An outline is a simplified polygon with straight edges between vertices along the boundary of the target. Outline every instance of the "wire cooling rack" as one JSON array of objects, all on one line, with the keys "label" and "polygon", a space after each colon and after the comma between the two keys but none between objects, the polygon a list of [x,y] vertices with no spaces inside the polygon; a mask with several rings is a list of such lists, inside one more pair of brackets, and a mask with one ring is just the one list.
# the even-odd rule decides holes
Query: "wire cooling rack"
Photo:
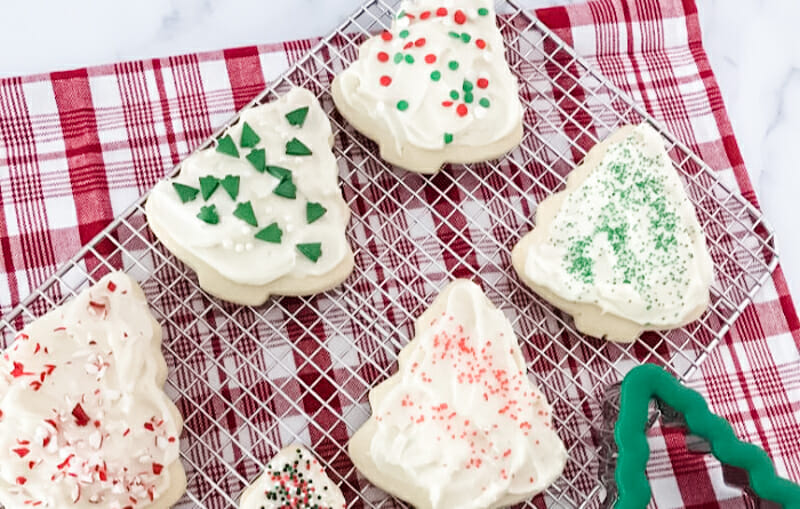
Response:
[{"label": "wire cooling rack", "polygon": [[710,310],[697,322],[667,333],[649,333],[632,345],[622,346],[580,336],[569,318],[550,307],[520,283],[510,266],[510,249],[531,227],[537,202],[564,186],[566,175],[594,143],[622,124],[653,120],[526,11],[507,1],[498,5],[510,65],[520,81],[526,131],[521,146],[501,161],[449,168],[432,178],[388,168],[377,156],[376,146],[354,131],[335,110],[328,88],[334,76],[353,60],[366,36],[388,26],[398,1],[371,0],[251,104],[267,103],[293,86],[304,86],[316,93],[333,124],[343,193],[354,214],[348,231],[356,256],[356,270],[339,289],[313,297],[274,299],[259,308],[235,306],[212,299],[199,289],[194,273],[168,253],[147,230],[141,199],[2,321],[6,343],[16,328],[47,311],[112,269],[123,269],[140,281],[164,330],[163,347],[170,371],[166,389],[186,418],[181,455],[188,474],[188,490],[178,507],[232,508],[245,486],[256,478],[270,457],[283,445],[300,441],[315,451],[344,491],[350,507],[391,508],[406,506],[376,489],[359,476],[346,454],[346,440],[369,417],[368,390],[394,372],[397,353],[413,336],[412,323],[446,283],[457,276],[475,279],[511,320],[523,346],[530,372],[555,407],[556,428],[568,447],[569,460],[563,477],[542,496],[549,507],[598,507],[603,497],[597,448],[602,432],[601,398],[605,387],[619,380],[630,367],[644,361],[662,364],[682,378],[689,377],[723,336],[777,264],[772,232],[751,204],[725,187],[695,155],[660,128],[705,230],[716,271]]}]

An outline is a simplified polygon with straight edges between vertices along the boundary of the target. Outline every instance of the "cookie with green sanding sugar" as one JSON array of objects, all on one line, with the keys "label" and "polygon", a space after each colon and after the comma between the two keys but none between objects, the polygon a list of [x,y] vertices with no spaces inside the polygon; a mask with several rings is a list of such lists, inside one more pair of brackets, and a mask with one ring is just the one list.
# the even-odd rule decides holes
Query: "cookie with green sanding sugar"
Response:
[{"label": "cookie with green sanding sugar", "polygon": [[357,59],[333,80],[332,93],[338,111],[357,130],[379,144],[381,157],[393,165],[418,173],[435,174],[445,163],[470,163],[496,159],[518,146],[522,137],[522,105],[519,98],[519,85],[505,58],[505,44],[497,23],[493,1],[473,0],[446,5],[440,0],[403,0],[390,28],[366,40],[359,49]]},{"label": "cookie with green sanding sugar", "polygon": [[665,139],[647,123],[637,126],[625,126],[591,149],[580,166],[571,172],[564,190],[549,197],[538,205],[534,230],[523,237],[511,254],[514,268],[526,284],[550,303],[572,315],[578,330],[585,334],[617,342],[633,342],[646,330],[667,330],[683,326],[699,318],[709,305],[709,290],[714,277],[714,268],[695,209],[665,148]]},{"label": "cookie with green sanding sugar", "polygon": [[328,476],[324,467],[304,446],[295,444],[287,447],[280,451],[271,459],[262,475],[247,488],[240,499],[239,509],[283,509],[290,506],[295,509],[346,509],[346,502],[339,488]]},{"label": "cookie with green sanding sugar", "polygon": [[259,305],[272,295],[312,295],[335,287],[351,273],[354,262],[346,231],[350,213],[338,185],[338,165],[332,151],[332,130],[326,114],[313,94],[303,89],[294,89],[273,102],[244,110],[236,121],[208,148],[194,153],[181,162],[178,175],[155,186],[145,206],[149,226],[165,247],[197,271],[201,287],[216,297],[241,304]]}]

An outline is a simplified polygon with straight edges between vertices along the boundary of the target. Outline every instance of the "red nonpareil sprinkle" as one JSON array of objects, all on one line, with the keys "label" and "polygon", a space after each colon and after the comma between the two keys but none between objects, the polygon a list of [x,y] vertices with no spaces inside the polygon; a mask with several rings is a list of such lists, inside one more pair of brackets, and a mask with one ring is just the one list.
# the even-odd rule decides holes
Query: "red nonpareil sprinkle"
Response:
[{"label": "red nonpareil sprinkle", "polygon": [[453,101],[443,101],[442,104],[442,106],[446,107],[450,107],[454,104]]},{"label": "red nonpareil sprinkle", "polygon": [[41,389],[42,385],[42,383],[36,380],[34,381],[33,381],[29,384],[30,386],[35,392]]},{"label": "red nonpareil sprinkle", "polygon": [[72,410],[72,414],[75,419],[76,426],[83,427],[88,425],[91,420],[83,409],[79,402]]},{"label": "red nonpareil sprinkle", "polygon": [[160,475],[163,469],[163,465],[155,462],[152,465],[152,470],[155,475]]},{"label": "red nonpareil sprinkle", "polygon": [[412,48],[414,45],[414,43],[412,42],[407,42],[403,47],[404,51],[405,50]]},{"label": "red nonpareil sprinkle", "polygon": [[38,353],[41,349],[41,345],[38,343],[37,342],[34,350],[34,354],[38,354]]},{"label": "red nonpareil sprinkle", "polygon": [[143,425],[144,428],[149,431],[154,431],[154,427],[152,423],[148,422],[145,422]]},{"label": "red nonpareil sprinkle", "polygon": [[460,25],[466,23],[467,19],[465,13],[461,10],[460,9],[455,12],[454,17],[454,22]]},{"label": "red nonpareil sprinkle", "polygon": [[21,458],[24,458],[28,453],[29,455],[30,451],[28,448],[24,448],[20,447],[22,448],[16,448],[11,450]]},{"label": "red nonpareil sprinkle", "polygon": [[23,376],[30,376],[35,374],[33,373],[24,371],[24,364],[19,362],[13,362],[13,369],[10,374],[15,378]]},{"label": "red nonpareil sprinkle", "polygon": [[442,17],[447,16],[448,12],[447,8],[441,7],[437,9],[436,14],[437,16]]},{"label": "red nonpareil sprinkle", "polygon": [[476,46],[480,49],[485,49],[487,45],[486,41],[480,38],[475,41]]},{"label": "red nonpareil sprinkle", "polygon": [[111,292],[113,292],[115,291],[117,287],[116,285],[113,281],[109,281],[107,285],[107,289]]},{"label": "red nonpareil sprinkle", "polygon": [[418,38],[414,43],[415,46],[417,47],[421,47],[425,46],[426,42],[426,39],[424,38]]},{"label": "red nonpareil sprinkle", "polygon": [[387,42],[392,40],[393,37],[390,31],[384,31],[381,35],[382,39]]},{"label": "red nonpareil sprinkle", "polygon": [[127,436],[130,432],[131,431],[130,428],[127,428],[123,434],[123,437]]},{"label": "red nonpareil sprinkle", "polygon": [[20,476],[16,478],[16,481],[17,485],[24,485],[27,481],[26,477]]},{"label": "red nonpareil sprinkle", "polygon": [[429,11],[424,11],[420,14],[420,18],[421,20],[425,20],[427,19],[431,16],[431,12]]},{"label": "red nonpareil sprinkle", "polygon": [[378,53],[377,57],[380,62],[386,62],[388,61],[390,57],[389,57],[388,53],[382,51]]},{"label": "red nonpareil sprinkle", "polygon": [[432,64],[436,62],[436,55],[432,54],[427,54],[425,57],[425,62],[429,64]]},{"label": "red nonpareil sprinkle", "polygon": [[35,469],[36,463],[35,461],[30,461],[29,460],[28,465],[29,470],[33,470],[34,467]]},{"label": "red nonpareil sprinkle", "polygon": [[392,78],[389,76],[385,75],[380,77],[380,84],[385,87],[386,87],[390,86],[392,82]]},{"label": "red nonpareil sprinkle", "polygon": [[46,448],[49,444],[51,440],[51,438],[49,437],[44,437],[42,443],[42,447]]},{"label": "red nonpareil sprinkle", "polygon": [[479,78],[476,83],[478,87],[478,88],[485,89],[489,86],[489,82],[488,79],[484,78]]},{"label": "red nonpareil sprinkle", "polygon": [[465,117],[468,113],[468,109],[466,105],[464,104],[459,104],[456,110],[457,114],[461,117]]}]

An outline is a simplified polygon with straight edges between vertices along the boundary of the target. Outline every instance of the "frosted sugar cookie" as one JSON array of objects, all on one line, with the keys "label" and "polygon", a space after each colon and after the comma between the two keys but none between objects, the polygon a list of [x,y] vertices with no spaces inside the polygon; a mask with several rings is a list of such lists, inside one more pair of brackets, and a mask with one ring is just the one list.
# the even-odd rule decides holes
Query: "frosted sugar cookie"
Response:
[{"label": "frosted sugar cookie", "polygon": [[695,211],[664,147],[664,140],[651,126],[625,126],[590,150],[582,164],[570,174],[565,190],[549,197],[538,206],[535,229],[523,238],[513,251],[513,263],[522,280],[549,302],[573,316],[577,328],[585,334],[619,342],[633,342],[643,331],[672,329],[696,320],[708,306],[713,267]]},{"label": "frosted sugar cookie", "polygon": [[270,462],[266,470],[242,495],[239,509],[344,509],[346,505],[343,495],[339,489],[327,475],[324,469],[310,452],[301,446],[293,445],[282,449]]},{"label": "frosted sugar cookie", "polygon": [[418,173],[435,173],[445,162],[468,163],[494,159],[515,148],[522,138],[522,109],[518,95],[518,84],[505,59],[503,38],[497,26],[493,0],[461,0],[457,2],[438,0],[405,0],[390,29],[369,39],[360,47],[358,59],[333,81],[332,91],[338,110],[358,130],[378,143],[384,160],[401,167]]},{"label": "frosted sugar cookie", "polygon": [[186,478],[179,457],[179,438],[183,422],[176,408],[162,391],[168,369],[161,353],[161,329],[150,313],[142,292],[135,282],[120,272],[105,277],[70,301],[24,328],[0,358],[0,504],[9,509],[27,507],[72,508],[169,508],[178,500],[185,490]]},{"label": "frosted sugar cookie", "polygon": [[215,146],[192,155],[182,162],[179,176],[156,184],[145,206],[150,228],[167,248],[197,272],[200,284],[208,292],[222,299],[241,304],[259,305],[271,295],[309,295],[327,290],[341,283],[353,269],[353,255],[345,234],[350,212],[338,186],[338,167],[331,150],[333,138],[329,121],[315,97],[308,90],[296,88],[276,101],[244,111],[239,122],[224,133]]},{"label": "frosted sugar cookie", "polygon": [[398,372],[370,392],[371,417],[349,442],[349,454],[359,471],[379,487],[421,509],[481,509],[505,507],[522,501],[542,491],[559,477],[565,465],[567,454],[564,446],[552,427],[552,410],[542,394],[528,378],[522,353],[510,324],[502,312],[494,307],[476,284],[465,280],[457,280],[448,286],[416,321],[414,339],[400,352]]}]

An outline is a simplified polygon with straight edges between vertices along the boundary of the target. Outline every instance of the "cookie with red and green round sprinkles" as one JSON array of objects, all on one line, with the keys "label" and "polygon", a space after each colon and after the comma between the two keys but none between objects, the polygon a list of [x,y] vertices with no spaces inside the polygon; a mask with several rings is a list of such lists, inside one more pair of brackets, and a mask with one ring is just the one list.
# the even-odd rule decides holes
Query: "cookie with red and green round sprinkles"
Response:
[{"label": "cookie with red and green round sprinkles", "polygon": [[503,38],[498,28],[492,0],[463,0],[454,5],[443,0],[405,0],[390,28],[366,41],[359,50],[359,58],[334,79],[332,90],[338,110],[357,130],[379,143],[382,158],[395,165],[419,173],[435,173],[446,163],[472,163],[497,158],[516,147],[522,138],[522,108],[519,98],[519,86],[505,59]]},{"label": "cookie with red and green round sprinkles", "polygon": [[197,272],[202,288],[225,301],[258,306],[272,295],[310,295],[333,288],[349,275],[353,267],[353,254],[345,233],[350,213],[338,186],[338,167],[332,151],[332,130],[326,114],[312,93],[297,87],[273,102],[244,110],[237,121],[217,138],[210,148],[196,152],[183,161],[178,175],[155,186],[146,204],[148,224],[165,247]]},{"label": "cookie with red and green round sprinkles", "polygon": [[290,445],[280,451],[270,460],[264,473],[245,491],[240,500],[239,509],[345,509],[346,502],[339,488],[327,475],[325,469],[309,451],[300,445]]}]

